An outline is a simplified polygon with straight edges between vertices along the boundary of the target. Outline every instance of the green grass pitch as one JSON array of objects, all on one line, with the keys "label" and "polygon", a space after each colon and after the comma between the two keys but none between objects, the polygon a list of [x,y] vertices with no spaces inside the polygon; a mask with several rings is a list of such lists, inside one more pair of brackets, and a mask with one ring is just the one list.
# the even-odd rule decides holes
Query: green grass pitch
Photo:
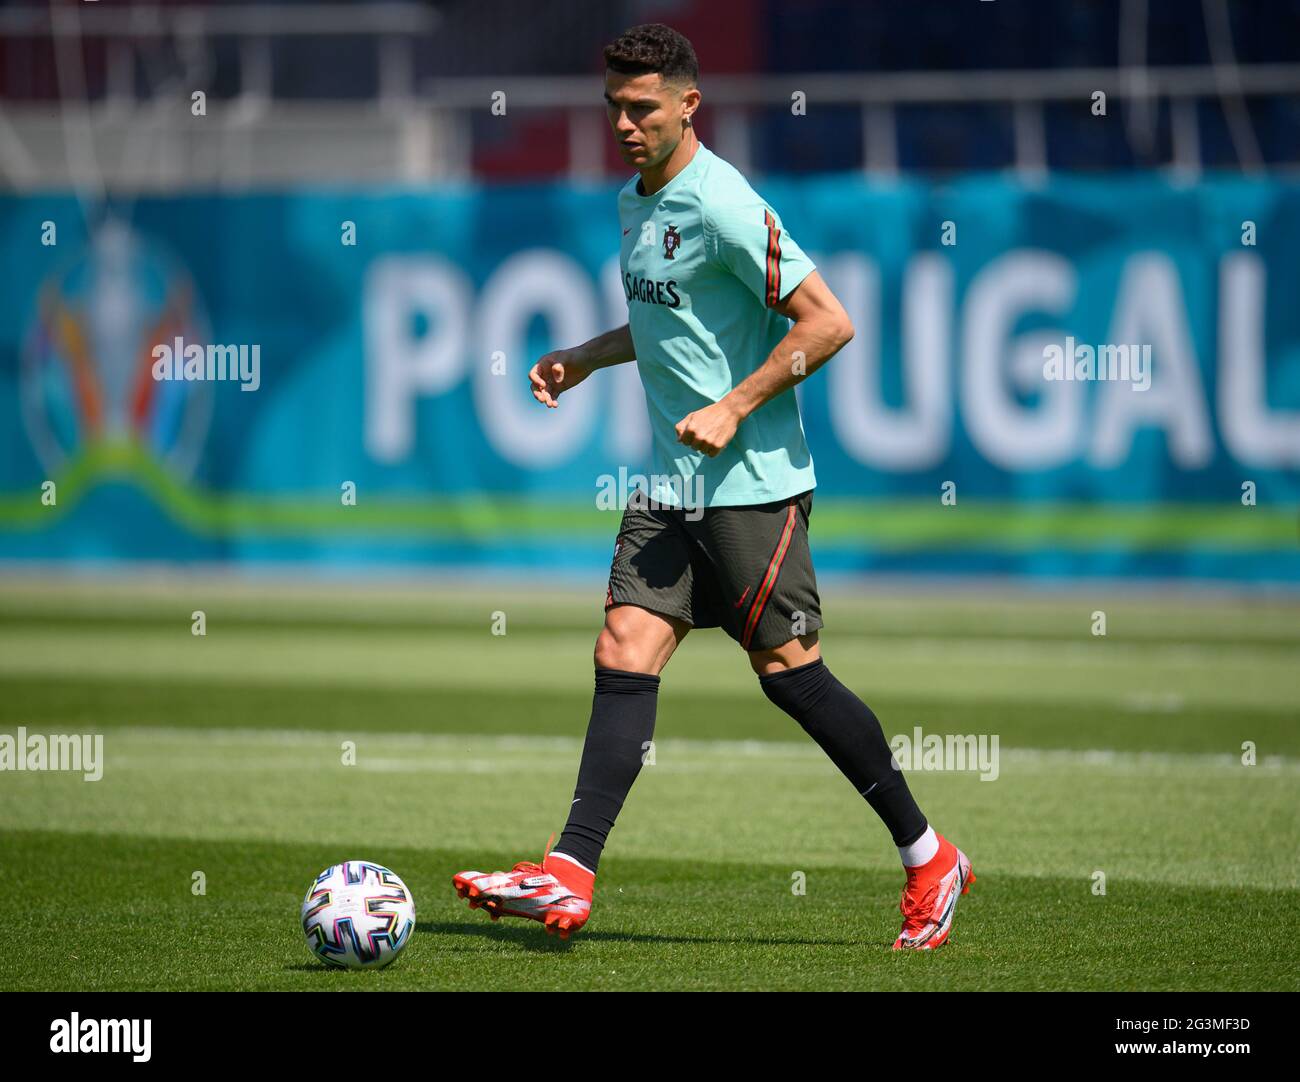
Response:
[{"label": "green grass pitch", "polygon": [[[1299,989],[1300,877],[1300,606],[1279,602],[1078,593],[1043,597],[994,591],[875,595],[824,583],[827,663],[879,713],[886,732],[997,735],[1000,775],[914,770],[908,780],[931,821],[971,855],[979,881],[960,904],[951,943],[936,954],[892,954],[902,873],[884,827],[793,722],[765,700],[738,647],[716,630],[692,633],[663,674],[654,764],[645,768],[605,854],[591,923],[566,946],[528,921],[490,921],[454,897],[450,874],[537,858],[568,807],[591,696],[591,653],[604,591],[524,593],[518,586],[359,588],[194,582],[77,584],[6,580],[0,587],[0,732],[103,732],[106,766],[100,782],[57,773],[0,772],[0,921],[21,949],[3,952],[2,989]],[[419,928],[404,956],[381,973],[331,972],[310,957],[295,918],[310,879],[327,864],[363,857],[391,865],[415,891]],[[191,635],[193,611],[204,610],[207,635]],[[1106,612],[1107,635],[1092,635],[1094,611]],[[493,635],[493,613],[505,613],[505,635]]]}]

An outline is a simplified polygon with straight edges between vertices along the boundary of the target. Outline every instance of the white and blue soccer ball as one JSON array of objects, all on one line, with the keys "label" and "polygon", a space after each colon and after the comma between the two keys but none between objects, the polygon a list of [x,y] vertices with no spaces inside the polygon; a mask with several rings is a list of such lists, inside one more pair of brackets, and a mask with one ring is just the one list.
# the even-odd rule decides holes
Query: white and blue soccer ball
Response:
[{"label": "white and blue soccer ball", "polygon": [[414,901],[409,889],[396,873],[384,866],[368,861],[349,861],[329,867],[317,876],[301,906],[301,922],[308,948],[319,959],[332,967],[354,969],[378,969],[390,964],[407,946],[415,927],[416,915]]}]

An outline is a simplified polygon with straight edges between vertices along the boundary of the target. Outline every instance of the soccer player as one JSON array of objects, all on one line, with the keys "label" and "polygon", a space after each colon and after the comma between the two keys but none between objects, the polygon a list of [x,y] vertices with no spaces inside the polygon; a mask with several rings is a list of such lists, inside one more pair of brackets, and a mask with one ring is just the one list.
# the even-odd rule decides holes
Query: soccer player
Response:
[{"label": "soccer player", "polygon": [[816,741],[888,827],[907,874],[899,907],[905,919],[893,949],[935,949],[949,938],[957,899],[974,879],[969,858],[933,829],[915,802],[873,712],[832,674],[820,655],[817,629],[823,626],[807,535],[815,477],[793,387],[833,356],[854,334],[848,315],[775,213],[734,168],[701,145],[691,122],[701,103],[696,55],[688,39],[665,25],[631,28],[604,50],[606,111],[623,160],[638,172],[619,193],[622,274],[630,321],[584,344],[544,356],[529,372],[533,395],[549,408],[596,370],[636,360],[645,390],[653,435],[651,491],[629,501],[618,532],[605,600],[605,622],[596,642],[594,700],[567,825],[540,865],[522,861],[510,872],[457,874],[452,884],[474,909],[537,920],[564,938],[586,924],[602,849],[640,769],[654,728],[660,673],[691,627],[722,627],[746,652],[763,692]]}]

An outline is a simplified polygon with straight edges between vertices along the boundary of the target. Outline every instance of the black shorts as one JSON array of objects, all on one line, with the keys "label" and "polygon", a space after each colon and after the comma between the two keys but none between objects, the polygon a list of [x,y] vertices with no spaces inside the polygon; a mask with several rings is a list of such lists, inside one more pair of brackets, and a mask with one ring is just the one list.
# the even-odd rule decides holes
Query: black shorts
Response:
[{"label": "black shorts", "polygon": [[696,628],[721,627],[746,650],[770,649],[823,626],[807,533],[813,491],[766,504],[687,510],[627,507],[616,540],[604,608],[627,603],[679,619]]}]

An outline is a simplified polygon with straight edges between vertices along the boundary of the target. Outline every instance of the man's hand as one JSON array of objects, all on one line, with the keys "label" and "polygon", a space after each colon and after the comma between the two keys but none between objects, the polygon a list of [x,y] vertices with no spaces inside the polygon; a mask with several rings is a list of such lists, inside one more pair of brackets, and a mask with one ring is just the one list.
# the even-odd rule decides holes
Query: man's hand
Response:
[{"label": "man's hand", "polygon": [[559,394],[571,389],[588,376],[594,369],[582,360],[578,349],[565,349],[549,353],[540,359],[529,372],[530,385],[534,397],[549,408],[557,408]]},{"label": "man's hand", "polygon": [[678,422],[675,428],[679,442],[700,451],[708,457],[714,457],[724,449],[734,436],[743,416],[725,399],[712,405],[692,412]]}]

